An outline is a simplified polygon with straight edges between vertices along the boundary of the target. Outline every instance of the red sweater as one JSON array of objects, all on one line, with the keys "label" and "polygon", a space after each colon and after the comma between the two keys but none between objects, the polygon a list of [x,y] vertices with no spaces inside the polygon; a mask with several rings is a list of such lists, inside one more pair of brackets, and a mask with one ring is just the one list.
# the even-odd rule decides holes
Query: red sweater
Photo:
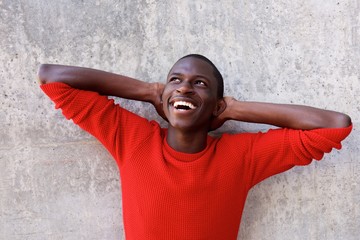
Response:
[{"label": "red sweater", "polygon": [[308,131],[285,129],[270,130],[266,133],[223,134],[220,138],[208,137],[206,149],[199,153],[188,154],[175,151],[166,142],[166,129],[161,129],[157,122],[144,119],[120,107],[106,97],[93,92],[78,90],[61,83],[42,85],[43,91],[55,102],[56,108],[60,108],[67,119],[71,119],[82,128],[96,137],[114,157],[120,169],[122,192],[124,227],[127,240],[157,240],[236,239],[247,193],[251,187],[268,177],[286,170],[296,165],[307,165],[314,159],[320,160],[325,152],[330,152],[332,148],[341,149],[341,142],[350,132],[352,127],[340,129],[320,129]]}]

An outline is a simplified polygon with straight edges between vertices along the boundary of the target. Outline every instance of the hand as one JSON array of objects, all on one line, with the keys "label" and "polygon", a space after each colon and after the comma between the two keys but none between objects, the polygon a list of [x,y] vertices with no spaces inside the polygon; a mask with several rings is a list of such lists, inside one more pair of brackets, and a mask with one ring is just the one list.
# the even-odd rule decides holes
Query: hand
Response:
[{"label": "hand", "polygon": [[232,97],[227,97],[229,96],[225,97],[224,98],[225,106],[225,110],[219,115],[217,117],[213,118],[211,125],[210,130],[211,131],[215,130],[222,126],[225,122],[226,121],[230,119],[230,114],[229,114],[231,110],[231,106],[234,101],[237,101]]},{"label": "hand", "polygon": [[163,110],[163,106],[162,97],[163,90],[165,86],[164,84],[160,83],[154,83],[155,85],[155,95],[154,99],[152,103],[156,110],[160,117],[161,116],[166,122],[167,120],[167,119]]}]

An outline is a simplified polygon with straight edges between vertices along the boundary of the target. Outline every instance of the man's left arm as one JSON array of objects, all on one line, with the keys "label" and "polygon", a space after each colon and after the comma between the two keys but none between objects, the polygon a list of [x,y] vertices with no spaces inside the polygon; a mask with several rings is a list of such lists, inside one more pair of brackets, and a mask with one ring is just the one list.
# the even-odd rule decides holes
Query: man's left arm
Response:
[{"label": "man's left arm", "polygon": [[[347,137],[351,130],[352,126],[351,120],[348,115],[338,112],[305,106],[296,105],[238,101],[228,97],[224,99],[227,107],[224,111],[213,123],[220,125],[227,120],[233,120],[256,123],[268,124],[283,128],[285,129],[272,130],[266,133],[257,133],[253,142],[251,158],[245,162],[249,178],[250,187],[272,175],[285,171],[296,165],[307,165],[314,159],[320,160],[324,154],[329,152],[334,148],[340,149],[342,140]],[[233,144],[239,144],[235,140]]]},{"label": "man's left arm", "polygon": [[351,118],[346,114],[334,111],[321,109],[302,105],[282,104],[255,102],[237,101],[236,99],[229,97],[225,97],[224,99],[226,103],[226,108],[223,113],[218,116],[213,122],[213,129],[222,125],[227,120],[234,120],[246,122],[267,124],[283,128],[299,129],[306,130],[325,128],[344,128],[351,125]]}]

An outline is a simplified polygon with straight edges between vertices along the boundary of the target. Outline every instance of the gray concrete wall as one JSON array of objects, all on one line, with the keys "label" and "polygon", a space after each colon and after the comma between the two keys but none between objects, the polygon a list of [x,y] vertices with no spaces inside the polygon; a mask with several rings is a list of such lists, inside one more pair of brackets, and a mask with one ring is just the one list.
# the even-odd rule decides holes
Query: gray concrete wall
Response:
[{"label": "gray concrete wall", "polygon": [[[335,239],[358,240],[360,235],[360,164],[359,160],[360,52],[360,0],[340,0],[220,1],[90,0],[86,1],[58,0],[0,0],[0,108],[0,239],[22,240],[61,239],[123,239],[120,184],[117,167],[109,155],[97,141],[70,122],[65,120],[38,88],[35,77],[38,65],[45,62],[67,64],[98,68],[127,75],[148,81],[163,81],[174,61],[188,53],[201,53],[213,60],[223,73],[226,83],[226,94],[235,96],[241,100],[248,100],[303,104],[346,112],[352,116],[355,127],[350,137],[343,142],[343,151],[334,151],[321,162],[315,162],[306,167],[297,167],[283,174],[271,178],[256,186],[249,194],[238,239],[250,240],[269,239]],[[149,118],[158,118],[151,107],[147,104],[124,102],[129,109]],[[256,131],[267,126],[229,122],[221,131]]]}]

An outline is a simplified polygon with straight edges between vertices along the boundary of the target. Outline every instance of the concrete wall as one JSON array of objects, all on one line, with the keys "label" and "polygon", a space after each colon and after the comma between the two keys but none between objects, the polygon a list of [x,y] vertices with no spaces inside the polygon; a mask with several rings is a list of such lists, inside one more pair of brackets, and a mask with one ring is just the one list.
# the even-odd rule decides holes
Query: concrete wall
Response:
[{"label": "concrete wall", "polygon": [[[110,156],[97,141],[63,118],[37,86],[35,75],[39,64],[45,62],[86,66],[120,73],[148,81],[163,81],[174,61],[188,53],[202,53],[212,59],[222,72],[226,81],[226,95],[232,95],[241,100],[250,100],[304,104],[346,112],[352,116],[355,127],[350,137],[343,142],[343,150],[326,155],[325,160],[306,167],[297,167],[283,174],[271,178],[256,186],[249,194],[238,239],[250,240],[269,239],[336,239],[357,240],[360,235],[360,166],[359,158],[360,54],[360,0],[340,0],[222,1],[205,1],[179,0],[172,1],[138,0],[56,0],[0,0],[0,108],[0,239],[22,240],[61,239],[123,239],[121,197],[118,170]],[[149,118],[158,118],[150,105],[125,101],[127,108]],[[229,122],[221,131],[256,131],[267,126]]]}]

